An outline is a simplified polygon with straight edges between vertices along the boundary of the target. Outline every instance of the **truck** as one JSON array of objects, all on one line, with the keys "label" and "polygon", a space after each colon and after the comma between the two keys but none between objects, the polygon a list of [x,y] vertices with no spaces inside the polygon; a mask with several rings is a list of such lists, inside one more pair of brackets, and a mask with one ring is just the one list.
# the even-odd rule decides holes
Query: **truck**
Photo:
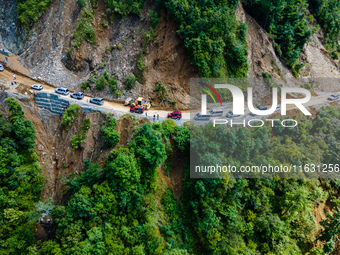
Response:
[{"label": "truck", "polygon": [[145,108],[145,107],[141,105],[136,105],[138,106],[132,106],[130,107],[130,111],[131,113],[135,113],[142,114],[144,112]]},{"label": "truck", "polygon": [[178,120],[182,118],[182,114],[181,111],[173,111],[172,113],[168,113],[167,118],[175,119],[179,119]]}]

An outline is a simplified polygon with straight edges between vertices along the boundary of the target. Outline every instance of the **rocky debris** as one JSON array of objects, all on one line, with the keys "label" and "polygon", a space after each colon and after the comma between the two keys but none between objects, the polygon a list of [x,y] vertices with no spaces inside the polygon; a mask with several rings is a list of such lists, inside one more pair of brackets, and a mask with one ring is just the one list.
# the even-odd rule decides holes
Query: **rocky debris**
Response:
[{"label": "rocky debris", "polygon": [[[302,77],[309,78],[325,77],[330,78],[340,78],[340,72],[337,63],[329,56],[328,56],[323,44],[320,38],[323,38],[323,34],[321,30],[317,31],[311,38],[308,44],[304,46],[302,54],[300,58],[301,61],[306,64],[302,69]],[[330,91],[334,90],[334,87],[328,86],[323,86],[322,89],[324,91]]]}]

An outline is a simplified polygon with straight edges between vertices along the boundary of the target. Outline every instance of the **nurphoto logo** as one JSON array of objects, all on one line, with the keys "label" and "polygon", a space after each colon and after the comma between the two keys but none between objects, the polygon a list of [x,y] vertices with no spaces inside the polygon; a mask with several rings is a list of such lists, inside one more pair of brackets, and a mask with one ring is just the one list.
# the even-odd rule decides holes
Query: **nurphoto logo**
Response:
[{"label": "nurphoto logo", "polygon": [[[303,105],[303,103],[307,103],[311,98],[311,93],[307,89],[301,88],[290,88],[286,87],[281,89],[281,115],[283,116],[287,115],[287,104],[292,104],[302,111],[303,115],[312,115]],[[245,98],[242,90],[234,85],[224,84],[216,84],[215,88],[229,89],[232,94],[233,98],[233,110],[234,114],[244,115]],[[248,86],[247,93],[247,101],[249,110],[254,114],[263,116],[268,115],[274,113],[278,105],[278,101],[277,88],[273,88],[272,95],[272,105],[270,109],[266,110],[262,110],[256,109],[253,105],[253,88]],[[207,114],[207,94],[201,94],[201,108],[202,114]],[[288,93],[301,93],[307,95],[303,98],[298,98],[288,99],[287,96]],[[218,95],[215,89],[214,92]],[[221,98],[218,96],[219,100]]]}]

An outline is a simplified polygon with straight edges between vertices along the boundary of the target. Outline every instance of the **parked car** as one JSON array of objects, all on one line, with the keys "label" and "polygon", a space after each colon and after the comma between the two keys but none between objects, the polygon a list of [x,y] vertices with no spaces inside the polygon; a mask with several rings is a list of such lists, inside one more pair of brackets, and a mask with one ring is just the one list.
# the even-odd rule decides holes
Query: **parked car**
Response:
[{"label": "parked car", "polygon": [[99,97],[93,97],[95,98],[90,98],[89,102],[90,100],[90,104],[91,103],[99,105],[103,105],[104,103],[104,99]]},{"label": "parked car", "polygon": [[173,111],[172,113],[168,113],[167,118],[178,119],[178,120],[182,118],[182,116],[181,111]]},{"label": "parked car", "polygon": [[[260,105],[256,107],[258,108],[256,109],[263,110],[267,110],[267,106],[261,105]],[[251,112],[250,115],[255,116],[256,116],[256,114]]]},{"label": "parked car", "polygon": [[203,114],[197,113],[194,118],[196,120],[210,120],[211,115],[209,114],[201,115]]},{"label": "parked car", "polygon": [[230,110],[227,114],[226,117],[228,118],[232,118],[242,116],[239,114],[234,114],[233,111]]},{"label": "parked car", "polygon": [[43,89],[43,86],[39,84],[33,84],[31,87],[32,89],[41,90]]},{"label": "parked car", "polygon": [[62,87],[60,88],[56,88],[55,91],[56,93],[64,95],[68,95],[69,93],[69,89],[67,88]]},{"label": "parked car", "polygon": [[211,110],[210,109],[209,113],[211,116],[212,117],[223,116],[223,110],[213,110],[215,109]]},{"label": "parked car", "polygon": [[327,99],[330,101],[334,101],[338,99],[339,99],[339,95],[337,94],[334,94],[330,95]]},{"label": "parked car", "polygon": [[3,65],[1,63],[0,65],[0,71],[3,71],[4,69]]},{"label": "parked car", "polygon": [[136,105],[138,106],[132,106],[130,107],[130,111],[131,113],[135,113],[142,114],[144,112],[145,108],[145,107],[141,105]]},{"label": "parked car", "polygon": [[83,92],[74,92],[70,94],[70,97],[73,98],[80,100],[84,98],[84,96]]}]

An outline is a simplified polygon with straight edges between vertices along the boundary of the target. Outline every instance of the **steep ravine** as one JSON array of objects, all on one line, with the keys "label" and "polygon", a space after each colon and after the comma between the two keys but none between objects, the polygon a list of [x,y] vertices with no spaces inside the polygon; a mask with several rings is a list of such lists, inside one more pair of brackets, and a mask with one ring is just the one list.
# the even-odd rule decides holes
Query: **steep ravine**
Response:
[{"label": "steep ravine", "polygon": [[[0,91],[0,112],[6,116],[8,115],[7,106],[5,100],[8,97],[14,97],[21,105],[25,113],[25,117],[33,122],[36,132],[36,150],[38,154],[41,168],[41,173],[46,177],[42,196],[43,202],[50,198],[56,204],[62,203],[65,187],[66,178],[71,174],[74,176],[80,173],[84,168],[84,163],[89,157],[93,163],[98,163],[102,166],[105,166],[105,159],[112,148],[106,148],[100,133],[100,128],[107,117],[106,113],[96,112],[92,112],[85,115],[82,111],[80,111],[72,126],[68,131],[61,124],[61,116],[54,114],[47,110],[39,108],[35,105],[32,94],[29,93],[25,95],[6,91]],[[142,120],[136,123],[129,117],[118,119],[116,128],[120,135],[120,142],[115,146],[126,145],[132,136],[135,127],[147,120]],[[72,151],[71,139],[79,130],[85,119],[90,119],[90,127],[82,144],[82,148]]]}]

